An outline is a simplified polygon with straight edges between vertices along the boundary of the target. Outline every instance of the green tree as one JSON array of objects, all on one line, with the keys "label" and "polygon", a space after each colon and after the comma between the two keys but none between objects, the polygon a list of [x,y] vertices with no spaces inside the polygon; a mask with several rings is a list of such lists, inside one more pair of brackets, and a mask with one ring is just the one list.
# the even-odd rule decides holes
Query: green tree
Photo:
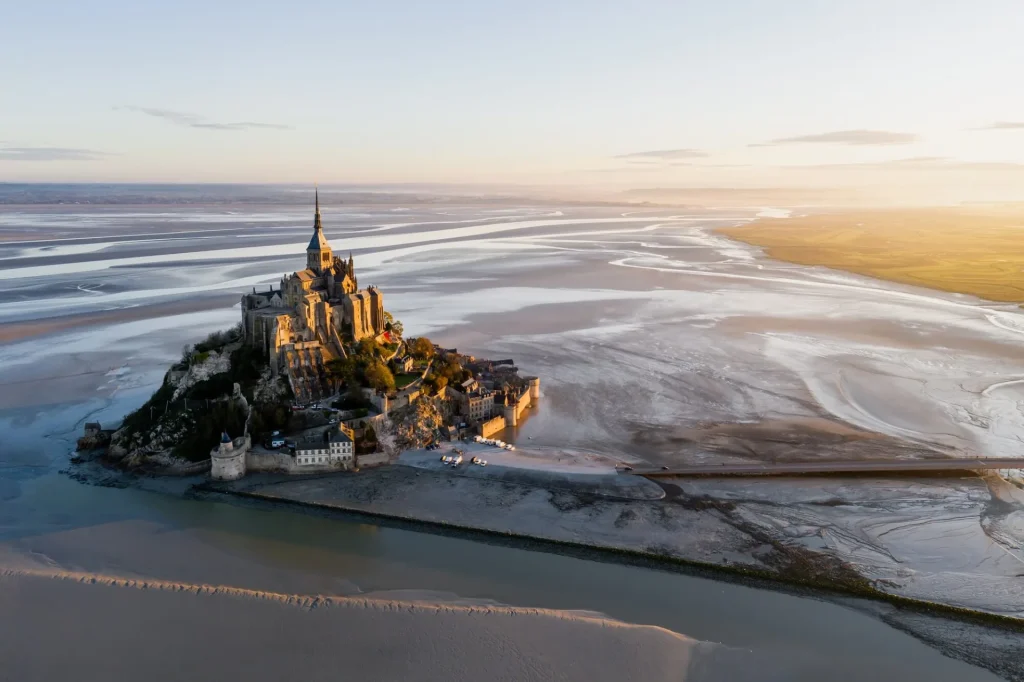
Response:
[{"label": "green tree", "polygon": [[408,346],[410,354],[417,359],[424,360],[431,358],[434,354],[434,346],[427,337],[419,337],[409,341]]},{"label": "green tree", "polygon": [[356,354],[362,358],[369,359],[379,358],[383,356],[383,350],[379,343],[372,337],[367,337],[360,340],[356,345]]},{"label": "green tree", "polygon": [[356,382],[358,374],[358,368],[356,359],[349,357],[334,359],[328,362],[326,367],[329,378],[338,385],[342,385],[350,386]]},{"label": "green tree", "polygon": [[361,440],[363,445],[368,449],[372,449],[376,446],[377,436],[372,424],[367,424],[364,430],[363,435]]},{"label": "green tree", "polygon": [[393,374],[381,361],[376,361],[367,366],[364,377],[369,386],[379,391],[392,392],[395,388],[395,382]]}]

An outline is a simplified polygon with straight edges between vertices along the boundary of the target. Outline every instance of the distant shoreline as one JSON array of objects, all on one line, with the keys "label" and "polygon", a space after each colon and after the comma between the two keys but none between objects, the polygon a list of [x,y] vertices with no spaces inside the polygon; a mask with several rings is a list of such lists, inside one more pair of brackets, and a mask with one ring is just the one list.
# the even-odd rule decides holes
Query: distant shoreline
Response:
[{"label": "distant shoreline", "polygon": [[1024,304],[1024,246],[1021,242],[1019,225],[1024,218],[1024,210],[947,209],[849,211],[816,214],[792,218],[761,218],[745,225],[716,228],[716,233],[734,240],[762,248],[769,258],[801,265],[824,267],[895,283],[972,296],[998,303]]}]

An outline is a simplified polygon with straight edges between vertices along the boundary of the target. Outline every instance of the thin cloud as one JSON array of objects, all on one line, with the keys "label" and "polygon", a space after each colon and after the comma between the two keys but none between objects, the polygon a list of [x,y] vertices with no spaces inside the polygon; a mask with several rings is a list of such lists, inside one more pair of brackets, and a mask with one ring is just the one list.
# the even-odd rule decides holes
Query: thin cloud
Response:
[{"label": "thin cloud", "polygon": [[607,168],[583,169],[576,171],[569,171],[570,173],[601,174],[609,173],[626,175],[636,173],[649,173],[654,172],[661,173],[669,171],[669,167],[661,165],[647,165],[631,166],[627,167]]},{"label": "thin cloud", "polygon": [[154,117],[162,119],[177,125],[201,129],[227,131],[241,131],[253,129],[292,129],[292,127],[284,124],[244,121],[223,123],[211,121],[201,116],[193,114],[164,109],[126,105],[114,109],[138,112]]},{"label": "thin cloud", "polygon": [[750,147],[761,147],[791,144],[817,143],[822,144],[839,144],[859,146],[872,145],[895,145],[912,143],[920,139],[916,134],[886,131],[870,130],[846,130],[775,139],[767,142],[748,145]]},{"label": "thin cloud", "polygon": [[0,161],[35,161],[39,162],[54,161],[92,161],[101,160],[110,154],[93,150],[77,148],[43,147],[0,147]]},{"label": "thin cloud", "polygon": [[980,161],[982,162],[962,161],[948,157],[922,156],[876,162],[792,166],[788,168],[824,170],[858,169],[873,170],[903,170],[954,171],[972,170],[977,171],[1017,171],[1024,170],[1024,164],[1008,162]]},{"label": "thin cloud", "polygon": [[660,150],[636,152],[619,155],[612,158],[635,161],[642,160],[667,161],[672,160],[698,158],[704,158],[709,155],[701,150],[691,149],[674,149],[670,150]]},{"label": "thin cloud", "polygon": [[707,169],[710,168],[729,168],[746,167],[746,164],[722,164],[700,163],[681,161],[675,161],[667,164],[668,167],[683,167]]},{"label": "thin cloud", "polygon": [[1024,122],[998,121],[988,125],[971,129],[976,131],[997,130],[1011,130],[1024,129]]}]

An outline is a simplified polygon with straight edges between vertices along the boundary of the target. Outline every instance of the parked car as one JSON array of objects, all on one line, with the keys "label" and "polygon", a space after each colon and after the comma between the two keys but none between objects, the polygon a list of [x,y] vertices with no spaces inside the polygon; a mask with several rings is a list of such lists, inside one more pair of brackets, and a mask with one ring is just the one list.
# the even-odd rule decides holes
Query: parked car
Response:
[{"label": "parked car", "polygon": [[269,443],[270,449],[277,449],[283,447],[285,444],[285,439],[280,437],[272,437]]}]

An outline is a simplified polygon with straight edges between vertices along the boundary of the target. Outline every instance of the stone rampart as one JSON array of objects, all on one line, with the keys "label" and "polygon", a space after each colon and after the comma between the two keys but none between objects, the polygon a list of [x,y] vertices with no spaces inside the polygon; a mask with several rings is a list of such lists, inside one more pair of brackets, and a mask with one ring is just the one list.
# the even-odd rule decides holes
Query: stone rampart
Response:
[{"label": "stone rampart", "polygon": [[489,438],[493,435],[502,431],[508,426],[504,416],[498,416],[484,422],[480,423],[478,427],[479,435],[485,438]]},{"label": "stone rampart", "polygon": [[356,463],[359,468],[364,468],[385,465],[390,463],[389,455],[385,452],[376,452],[369,454],[356,456]]},{"label": "stone rampart", "polygon": [[530,390],[524,390],[513,404],[504,406],[502,411],[505,422],[510,426],[517,426],[523,414],[533,403]]},{"label": "stone rampart", "polygon": [[246,472],[246,458],[251,448],[251,437],[246,434],[229,442],[223,442],[211,451],[210,466],[210,476],[215,480],[236,480],[243,477]]},{"label": "stone rampart", "polygon": [[290,474],[325,473],[340,471],[345,469],[340,462],[332,463],[328,465],[298,465],[294,456],[284,452],[249,452],[247,459],[247,466],[250,471],[283,473]]},{"label": "stone rampart", "polygon": [[209,472],[211,468],[212,459],[207,459],[198,462],[194,462],[175,466],[170,472],[174,475],[186,476]]}]

